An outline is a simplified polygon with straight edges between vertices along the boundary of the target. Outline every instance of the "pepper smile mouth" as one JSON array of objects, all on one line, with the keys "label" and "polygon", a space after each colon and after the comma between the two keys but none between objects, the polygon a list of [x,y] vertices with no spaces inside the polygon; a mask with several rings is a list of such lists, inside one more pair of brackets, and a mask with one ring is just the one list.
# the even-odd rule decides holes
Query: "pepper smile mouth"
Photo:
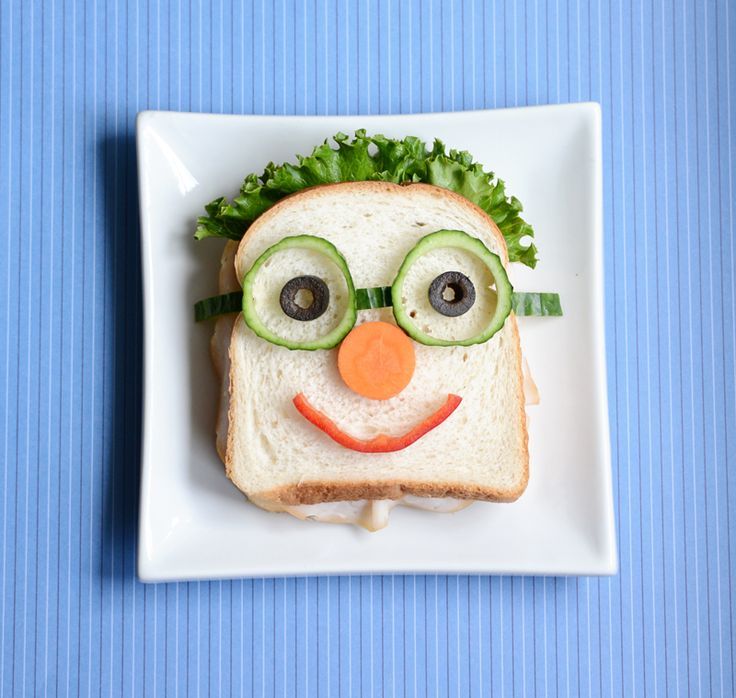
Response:
[{"label": "pepper smile mouth", "polygon": [[449,394],[441,407],[419,424],[400,436],[392,436],[384,434],[380,434],[368,440],[359,439],[344,432],[327,415],[313,407],[303,393],[298,393],[293,399],[293,403],[302,416],[336,442],[347,449],[365,453],[383,453],[401,450],[412,444],[445,421],[456,409],[463,399],[457,395]]}]

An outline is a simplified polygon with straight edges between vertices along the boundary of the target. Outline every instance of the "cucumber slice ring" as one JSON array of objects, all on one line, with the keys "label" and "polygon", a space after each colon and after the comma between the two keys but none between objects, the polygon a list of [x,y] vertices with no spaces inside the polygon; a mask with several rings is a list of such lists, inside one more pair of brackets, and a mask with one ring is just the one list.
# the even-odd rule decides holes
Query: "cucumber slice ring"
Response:
[{"label": "cucumber slice ring", "polygon": [[[486,342],[502,328],[512,308],[512,287],[500,258],[489,250],[480,240],[458,230],[441,230],[423,237],[404,259],[391,288],[391,293],[394,315],[398,325],[417,342],[432,346],[466,346]],[[497,300],[495,311],[484,330],[476,335],[462,340],[446,340],[434,337],[420,330],[406,311],[402,303],[403,284],[409,269],[418,258],[435,249],[450,247],[462,249],[475,255],[487,266],[495,281]]]},{"label": "cucumber slice ring", "polygon": [[[333,244],[320,237],[308,235],[299,235],[284,238],[264,251],[253,264],[245,276],[242,284],[243,292],[242,311],[245,322],[256,335],[274,344],[294,350],[307,350],[330,349],[338,345],[354,326],[357,316],[355,287],[346,260]],[[348,296],[347,307],[344,315],[330,332],[316,340],[304,342],[295,342],[271,332],[260,319],[255,308],[253,292],[256,279],[263,265],[273,254],[291,248],[298,248],[316,251],[324,255],[337,266],[344,276],[347,287]]]}]

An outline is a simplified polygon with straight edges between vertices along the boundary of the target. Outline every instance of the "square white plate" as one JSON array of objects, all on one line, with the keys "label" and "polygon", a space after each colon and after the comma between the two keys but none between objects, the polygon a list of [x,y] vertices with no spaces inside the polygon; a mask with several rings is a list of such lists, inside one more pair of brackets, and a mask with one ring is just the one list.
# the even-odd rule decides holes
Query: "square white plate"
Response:
[{"label": "square white plate", "polygon": [[[600,110],[595,103],[517,109],[403,116],[313,117],[266,117],[144,112],[137,119],[145,310],[145,395],[138,574],[145,581],[314,574],[419,572],[545,574],[614,574],[617,568],[611,482],[603,310],[601,139]],[[390,527],[374,534],[349,526],[301,522],[285,514],[271,514],[250,505],[226,478],[213,444],[218,387],[209,357],[210,324],[193,323],[193,302],[216,293],[220,240],[194,241],[195,220],[208,201],[222,194],[234,195],[247,172],[261,172],[266,163],[291,160],[338,131],[351,132],[359,127],[393,136],[417,135],[431,142],[436,136],[453,148],[466,149],[506,181],[508,191],[525,203],[525,217],[535,228],[541,261],[534,272],[515,264],[510,277],[516,289],[560,292],[565,318],[521,319],[522,346],[541,394],[541,405],[529,407],[531,464],[528,490],[516,504],[478,503],[454,515],[431,514],[401,507],[392,512]]]}]

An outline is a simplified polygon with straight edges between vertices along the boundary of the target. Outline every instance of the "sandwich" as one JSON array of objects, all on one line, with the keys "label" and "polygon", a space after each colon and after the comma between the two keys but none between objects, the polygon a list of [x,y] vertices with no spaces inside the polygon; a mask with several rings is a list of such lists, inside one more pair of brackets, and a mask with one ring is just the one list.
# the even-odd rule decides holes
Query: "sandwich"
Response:
[{"label": "sandwich", "polygon": [[295,165],[269,165],[260,177],[249,175],[232,203],[223,198],[210,203],[198,224],[197,238],[226,237],[219,275],[219,295],[200,301],[194,310],[197,320],[216,318],[211,352],[221,388],[216,446],[228,477],[257,507],[310,520],[357,524],[372,531],[386,526],[391,508],[399,504],[437,512],[457,511],[477,500],[504,503],[518,500],[528,484],[529,464],[526,401],[534,389],[522,358],[516,315],[561,315],[557,294],[515,293],[507,275],[509,263],[537,264],[532,228],[520,217],[521,203],[505,194],[504,184],[462,152],[449,151],[438,141],[430,150],[418,139],[393,140],[357,131],[353,139],[338,133],[335,149],[326,142]]}]

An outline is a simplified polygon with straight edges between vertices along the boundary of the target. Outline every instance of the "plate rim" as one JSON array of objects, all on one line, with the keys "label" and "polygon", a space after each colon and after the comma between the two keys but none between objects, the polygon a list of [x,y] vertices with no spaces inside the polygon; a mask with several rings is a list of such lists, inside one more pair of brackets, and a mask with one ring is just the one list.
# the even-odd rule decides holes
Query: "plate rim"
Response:
[{"label": "plate rim", "polygon": [[[605,323],[605,295],[602,132],[602,112],[599,102],[574,102],[559,104],[438,112],[420,112],[407,114],[249,115],[163,110],[143,110],[136,115],[135,126],[139,206],[143,305],[143,351],[142,374],[143,388],[141,434],[141,467],[137,540],[137,576],[143,582],[169,582],[214,579],[245,579],[384,574],[420,574],[504,576],[607,576],[618,574],[619,560],[616,534],[609,413],[607,350]],[[155,269],[151,245],[151,232],[146,224],[146,212],[149,206],[150,172],[146,166],[144,130],[152,123],[164,117],[261,121],[317,121],[361,118],[367,121],[391,119],[410,122],[416,119],[450,118],[470,114],[477,115],[537,111],[579,111],[592,119],[595,162],[593,167],[595,200],[591,203],[596,227],[592,234],[593,297],[594,314],[592,331],[596,347],[591,363],[601,390],[595,417],[601,436],[604,461],[601,465],[605,510],[601,515],[605,530],[605,549],[598,556],[597,564],[579,566],[573,571],[558,570],[541,564],[533,571],[495,565],[478,565],[474,567],[450,562],[430,567],[416,565],[403,569],[395,569],[388,565],[373,565],[364,569],[356,567],[309,570],[297,569],[290,565],[264,565],[257,571],[251,569],[241,573],[212,569],[202,572],[167,573],[167,563],[161,564],[147,548],[146,534],[149,523],[147,512],[150,499],[149,489],[153,469],[150,463],[153,437],[150,377],[154,355],[152,297]]]}]

